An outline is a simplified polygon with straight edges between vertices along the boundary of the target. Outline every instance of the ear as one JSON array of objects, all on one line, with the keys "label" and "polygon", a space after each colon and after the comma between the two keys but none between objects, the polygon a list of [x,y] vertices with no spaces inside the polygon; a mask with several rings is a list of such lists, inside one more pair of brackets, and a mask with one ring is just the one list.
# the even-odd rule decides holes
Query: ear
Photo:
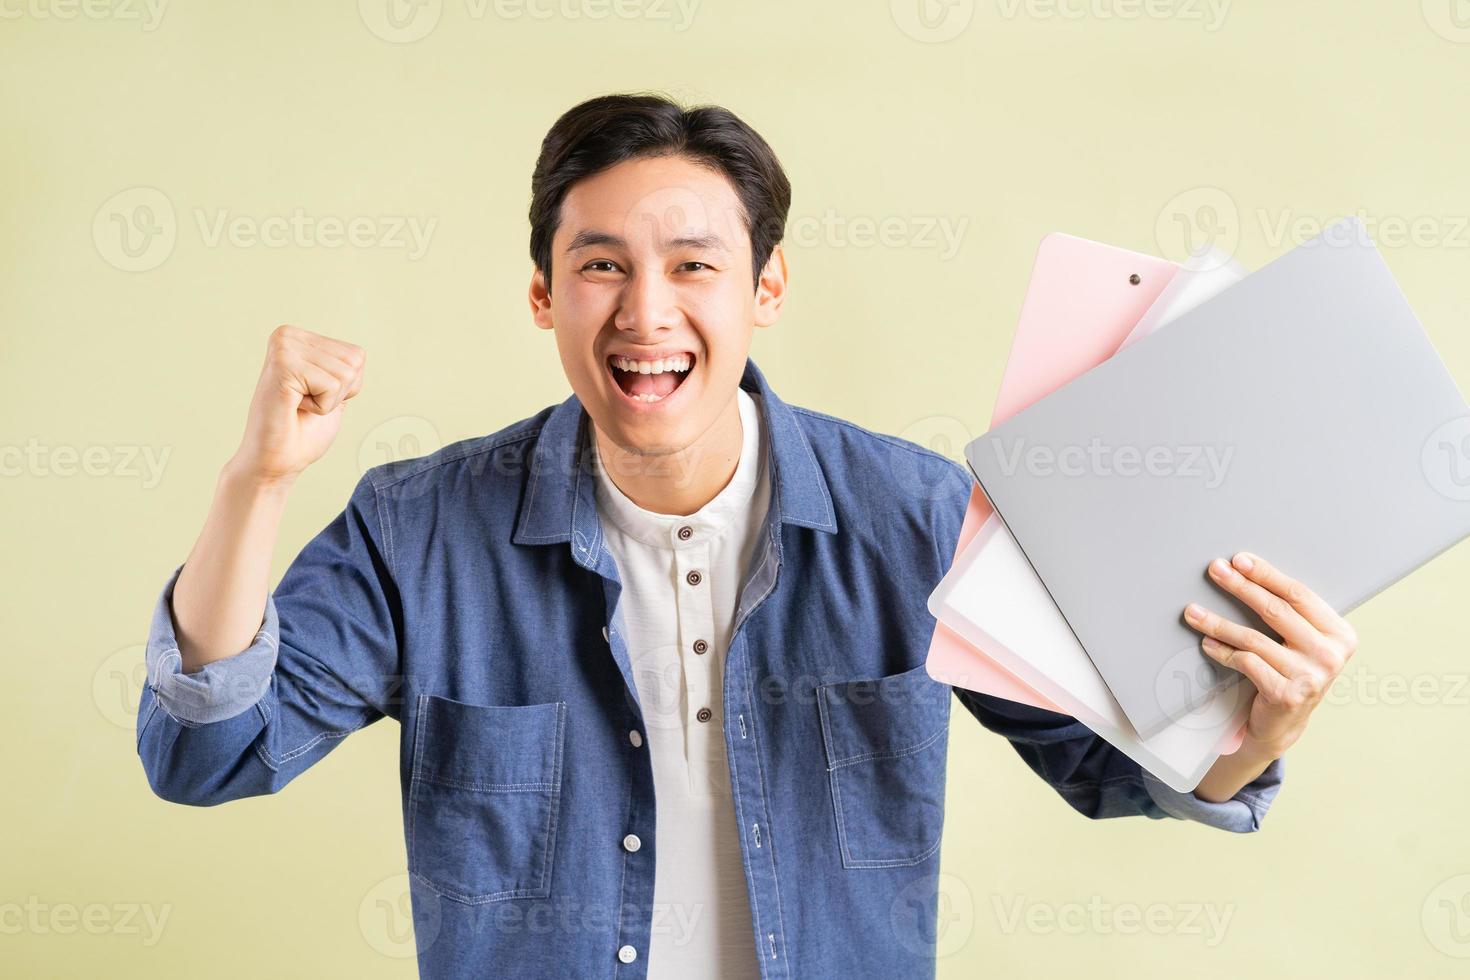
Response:
[{"label": "ear", "polygon": [[539,268],[535,268],[530,284],[528,297],[536,326],[544,330],[552,330],[554,326],[554,320],[551,309],[551,295],[547,286],[544,274]]},{"label": "ear", "polygon": [[766,327],[776,323],[786,294],[788,283],[788,272],[783,246],[779,242],[774,248],[763,270],[757,287],[754,317],[754,325],[761,327]]}]

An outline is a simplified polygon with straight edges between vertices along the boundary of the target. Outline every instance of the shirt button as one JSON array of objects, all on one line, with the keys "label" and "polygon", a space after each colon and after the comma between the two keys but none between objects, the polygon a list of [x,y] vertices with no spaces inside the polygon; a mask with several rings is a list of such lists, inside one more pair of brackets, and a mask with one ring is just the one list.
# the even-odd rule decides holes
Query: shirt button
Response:
[{"label": "shirt button", "polygon": [[691,570],[686,577],[687,582],[692,586],[697,585],[701,582],[702,577],[699,571],[695,570]]},{"label": "shirt button", "polygon": [[624,945],[619,948],[617,955],[618,959],[623,963],[631,963],[637,958],[637,953],[634,947],[630,945]]},{"label": "shirt button", "polygon": [[642,737],[639,731],[635,730],[631,730],[628,734],[629,740],[634,747],[640,747],[643,743]]},{"label": "shirt button", "polygon": [[702,639],[698,639],[693,644],[693,649],[695,653],[701,655],[707,652],[708,648],[708,643]]},{"label": "shirt button", "polygon": [[712,716],[711,710],[707,707],[701,707],[696,714],[697,719],[701,722],[708,722]]},{"label": "shirt button", "polygon": [[678,538],[681,540],[687,540],[692,536],[693,532],[692,528],[687,525],[680,527],[677,532]]},{"label": "shirt button", "polygon": [[628,834],[623,839],[622,843],[625,849],[630,852],[635,852],[639,850],[641,846],[641,840],[636,834]]}]

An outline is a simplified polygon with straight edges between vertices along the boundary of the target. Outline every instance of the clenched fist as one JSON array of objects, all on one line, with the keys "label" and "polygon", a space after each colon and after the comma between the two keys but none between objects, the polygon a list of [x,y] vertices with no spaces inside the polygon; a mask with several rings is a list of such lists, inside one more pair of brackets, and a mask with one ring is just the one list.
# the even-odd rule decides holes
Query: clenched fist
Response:
[{"label": "clenched fist", "polygon": [[242,441],[230,464],[235,471],[261,483],[289,483],[325,453],[340,429],[344,404],[362,389],[366,353],[361,347],[289,325],[280,325],[269,336],[263,368],[253,396]]}]

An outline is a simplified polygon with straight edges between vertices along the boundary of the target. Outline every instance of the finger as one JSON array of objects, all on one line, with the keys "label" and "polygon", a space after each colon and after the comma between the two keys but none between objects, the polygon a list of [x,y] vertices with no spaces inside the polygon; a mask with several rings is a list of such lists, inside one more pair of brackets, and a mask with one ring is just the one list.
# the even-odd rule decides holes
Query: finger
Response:
[{"label": "finger", "polygon": [[1305,659],[1302,655],[1284,648],[1280,644],[1256,630],[1236,623],[1191,602],[1185,611],[1185,619],[1191,626],[1231,647],[1256,654],[1282,675],[1291,676],[1301,671],[1305,665]]},{"label": "finger", "polygon": [[333,411],[339,401],[344,382],[334,374],[312,361],[303,359],[297,361],[281,380],[282,385],[300,396],[298,410],[320,415],[326,415]]},{"label": "finger", "polygon": [[1239,649],[1207,636],[1201,639],[1201,647],[1208,656],[1225,666],[1244,675],[1270,703],[1278,703],[1289,680],[1253,651]]},{"label": "finger", "polygon": [[343,395],[343,402],[355,397],[362,390],[364,382],[365,366],[358,368],[356,373],[351,380]]},{"label": "finger", "polygon": [[311,347],[328,353],[351,366],[356,371],[365,363],[366,351],[358,345],[302,330],[298,336],[305,343]]},{"label": "finger", "polygon": [[343,393],[340,400],[345,401],[352,397],[361,389],[363,368],[361,361],[355,363],[329,352],[322,348],[306,348],[303,352],[303,358],[330,372],[342,382]]},{"label": "finger", "polygon": [[1258,614],[1267,625],[1290,643],[1302,648],[1310,648],[1321,640],[1321,635],[1285,598],[1246,577],[1228,561],[1217,558],[1209,564],[1209,573],[1215,582],[1245,603]]},{"label": "finger", "polygon": [[1323,633],[1340,637],[1348,634],[1347,623],[1327,602],[1306,586],[1285,574],[1253,553],[1239,551],[1234,558],[1232,565],[1246,577],[1286,600],[1309,623]]},{"label": "finger", "polygon": [[272,335],[273,346],[302,358],[307,358],[327,367],[346,381],[350,380],[364,368],[366,357],[366,351],[358,345],[336,339],[288,324],[281,324]]}]

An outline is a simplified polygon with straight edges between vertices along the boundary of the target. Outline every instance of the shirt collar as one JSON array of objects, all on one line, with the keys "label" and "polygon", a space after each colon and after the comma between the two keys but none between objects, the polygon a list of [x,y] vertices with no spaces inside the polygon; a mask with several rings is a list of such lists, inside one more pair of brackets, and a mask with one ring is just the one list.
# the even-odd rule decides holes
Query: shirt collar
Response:
[{"label": "shirt collar", "polygon": [[[591,420],[574,392],[550,412],[528,457],[530,471],[512,542],[525,545],[571,542],[574,558],[586,567],[595,568],[602,548],[602,528],[595,501],[595,475],[588,442]],[[755,363],[749,356],[739,385],[758,403],[764,426],[764,448],[771,485],[771,517],[782,522],[835,534],[837,529],[829,488],[793,409],[776,395]]]},{"label": "shirt collar", "polygon": [[[596,439],[589,436],[596,478],[595,497],[601,514],[628,535],[646,544],[665,549],[707,544],[722,533],[744,514],[756,507],[758,490],[767,490],[760,479],[762,466],[759,414],[752,395],[737,386],[736,395],[742,430],[742,444],[735,469],[725,485],[706,503],[689,515],[659,513],[639,506],[617,486],[604,464]],[[748,519],[756,520],[764,514],[763,510]],[[682,540],[679,535],[680,528],[688,528]]]}]

